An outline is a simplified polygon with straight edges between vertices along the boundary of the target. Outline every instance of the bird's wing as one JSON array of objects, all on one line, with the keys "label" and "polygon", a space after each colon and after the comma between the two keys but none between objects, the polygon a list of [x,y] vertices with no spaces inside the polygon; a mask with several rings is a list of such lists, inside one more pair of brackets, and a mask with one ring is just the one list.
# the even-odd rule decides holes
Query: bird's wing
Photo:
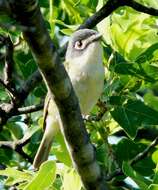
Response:
[{"label": "bird's wing", "polygon": [[48,108],[51,98],[48,92],[45,99],[44,107],[43,116],[43,130],[45,130],[46,124],[46,120],[48,113]]},{"label": "bird's wing", "polygon": [[64,64],[65,68],[68,73],[69,70],[69,65],[68,61],[65,61]]}]

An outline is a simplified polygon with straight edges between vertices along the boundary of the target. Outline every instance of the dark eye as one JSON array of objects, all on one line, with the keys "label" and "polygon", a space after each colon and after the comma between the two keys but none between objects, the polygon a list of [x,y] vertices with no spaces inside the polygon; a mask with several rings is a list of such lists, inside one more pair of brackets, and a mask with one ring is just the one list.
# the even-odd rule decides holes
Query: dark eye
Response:
[{"label": "dark eye", "polygon": [[78,40],[80,41],[76,41],[74,47],[75,49],[79,50],[84,49],[84,45],[82,41],[83,40]]}]

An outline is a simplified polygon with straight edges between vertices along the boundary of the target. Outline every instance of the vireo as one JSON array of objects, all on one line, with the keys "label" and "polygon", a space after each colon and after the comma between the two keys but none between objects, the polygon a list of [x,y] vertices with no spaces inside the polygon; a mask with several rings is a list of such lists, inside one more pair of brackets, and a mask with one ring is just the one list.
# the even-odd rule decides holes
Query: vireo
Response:
[{"label": "vireo", "polygon": [[[75,32],[70,38],[66,54],[66,58],[64,64],[72,83],[73,87],[78,98],[82,114],[84,115],[88,114],[96,103],[103,89],[104,79],[104,68],[102,62],[102,48],[100,42],[101,35],[97,32],[93,30],[87,29],[83,29]],[[50,149],[52,144],[53,138],[59,130],[59,126],[61,122],[59,122],[60,118],[59,112],[54,100],[50,98],[49,93],[48,93],[45,100],[44,113],[44,127],[45,131],[40,145],[34,160],[33,166],[38,169],[42,162],[44,162],[48,157]]]}]

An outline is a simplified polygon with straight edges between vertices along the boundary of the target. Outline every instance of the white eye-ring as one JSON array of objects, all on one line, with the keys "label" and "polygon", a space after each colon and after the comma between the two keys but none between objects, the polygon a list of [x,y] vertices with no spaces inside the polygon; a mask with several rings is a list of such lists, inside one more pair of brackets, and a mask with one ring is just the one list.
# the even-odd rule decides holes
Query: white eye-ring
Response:
[{"label": "white eye-ring", "polygon": [[85,48],[85,45],[82,40],[79,40],[75,42],[74,48],[78,50],[81,50]]}]

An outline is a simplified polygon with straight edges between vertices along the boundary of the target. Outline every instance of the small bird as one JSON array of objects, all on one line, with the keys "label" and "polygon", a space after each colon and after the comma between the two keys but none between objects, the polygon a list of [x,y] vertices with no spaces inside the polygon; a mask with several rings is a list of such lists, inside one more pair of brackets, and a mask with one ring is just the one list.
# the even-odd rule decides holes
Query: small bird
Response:
[{"label": "small bird", "polygon": [[[93,107],[95,105],[103,90],[104,80],[104,69],[102,61],[102,49],[100,41],[101,35],[97,32],[93,30],[87,29],[82,29],[74,32],[69,41],[64,65],[67,72],[69,76],[76,94],[78,98],[82,114],[85,115],[89,114]],[[60,118],[59,112],[57,107],[54,101],[48,93],[45,100],[44,111],[44,127],[45,131],[40,145],[36,154],[33,164],[34,168],[38,168],[42,163],[48,159],[49,152],[52,144],[53,138],[59,130],[61,122],[59,122]]]}]

